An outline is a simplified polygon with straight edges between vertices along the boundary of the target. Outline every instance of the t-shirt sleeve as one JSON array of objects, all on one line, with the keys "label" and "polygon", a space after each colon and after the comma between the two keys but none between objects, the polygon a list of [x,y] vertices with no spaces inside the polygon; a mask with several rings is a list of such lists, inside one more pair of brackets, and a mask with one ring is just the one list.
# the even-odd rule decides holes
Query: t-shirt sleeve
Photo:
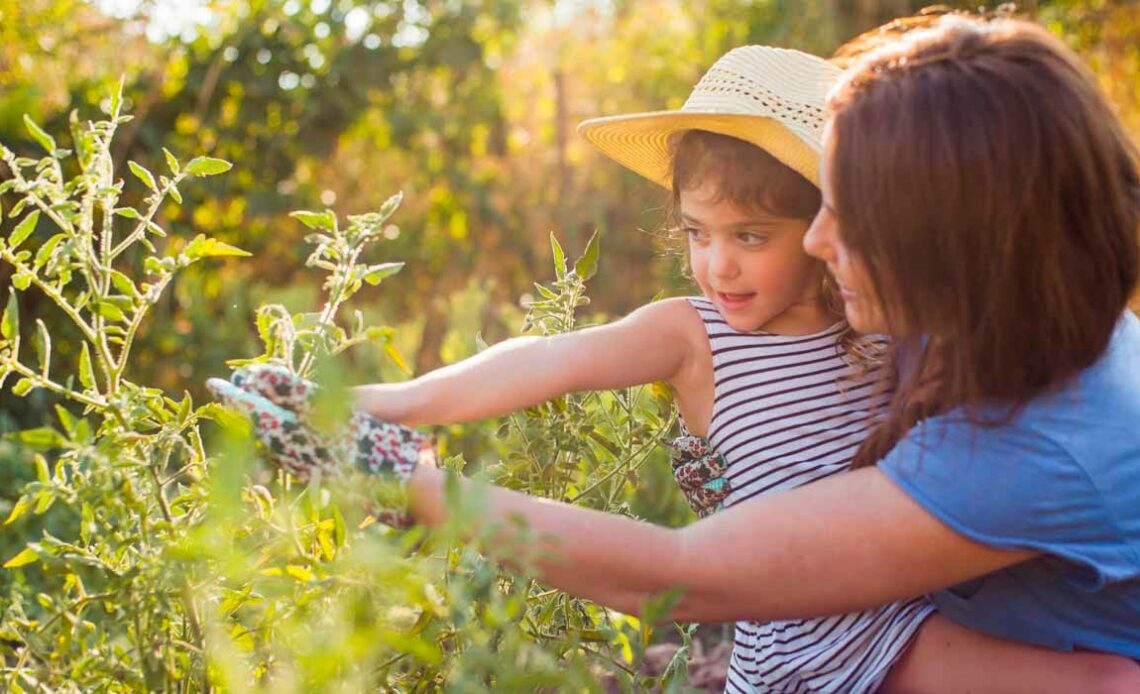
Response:
[{"label": "t-shirt sleeve", "polygon": [[1079,463],[1061,447],[1038,432],[1012,424],[995,427],[974,427],[959,416],[949,415],[929,419],[912,429],[877,466],[927,512],[967,538],[999,549],[1036,550],[1077,563],[1071,578],[1092,587],[1140,576],[1137,559],[1113,521],[1100,490]]}]

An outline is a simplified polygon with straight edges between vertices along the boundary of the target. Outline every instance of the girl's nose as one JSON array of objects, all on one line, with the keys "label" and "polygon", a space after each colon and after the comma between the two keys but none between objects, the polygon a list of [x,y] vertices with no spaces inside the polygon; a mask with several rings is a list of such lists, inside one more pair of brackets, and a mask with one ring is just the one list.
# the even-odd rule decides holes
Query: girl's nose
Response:
[{"label": "girl's nose", "polygon": [[736,276],[739,272],[739,264],[734,251],[729,244],[719,243],[714,243],[711,250],[710,265],[710,271],[714,276],[722,278],[731,278]]}]

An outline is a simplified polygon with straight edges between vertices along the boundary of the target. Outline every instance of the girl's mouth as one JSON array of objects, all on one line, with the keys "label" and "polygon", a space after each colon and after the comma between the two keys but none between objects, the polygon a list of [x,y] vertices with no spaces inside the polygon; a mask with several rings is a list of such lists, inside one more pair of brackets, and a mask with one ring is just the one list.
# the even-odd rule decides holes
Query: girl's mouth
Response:
[{"label": "girl's mouth", "polygon": [[755,292],[741,293],[730,293],[717,291],[716,294],[718,301],[722,306],[728,309],[739,309],[747,305],[755,295]]}]

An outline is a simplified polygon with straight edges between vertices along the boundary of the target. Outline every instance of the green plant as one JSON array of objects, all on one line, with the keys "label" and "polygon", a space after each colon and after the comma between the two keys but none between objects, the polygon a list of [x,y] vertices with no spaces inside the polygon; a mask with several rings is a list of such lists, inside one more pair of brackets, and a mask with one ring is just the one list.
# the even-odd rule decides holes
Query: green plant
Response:
[{"label": "green plant", "polygon": [[[7,691],[453,691],[552,689],[598,690],[598,673],[607,672],[628,691],[655,685],[637,669],[661,606],[652,606],[640,621],[542,587],[523,572],[504,572],[494,560],[513,551],[491,541],[492,534],[466,537],[480,497],[452,492],[453,522],[429,537],[419,530],[399,534],[364,518],[349,489],[305,485],[260,467],[243,420],[213,404],[201,405],[131,380],[128,372],[135,335],[180,270],[206,257],[242,255],[243,251],[202,235],[184,242],[153,221],[165,201],[179,203],[186,178],[224,173],[229,163],[200,156],[183,164],[166,151],[168,173],[157,175],[130,161],[127,167],[148,191],[141,207],[119,206],[123,188],[110,153],[116,128],[128,120],[117,94],[104,103],[106,119],[86,124],[72,115],[73,150],[64,149],[29,119],[28,130],[47,153],[37,160],[0,148],[11,175],[0,190],[19,198],[7,214],[17,222],[0,245],[0,258],[14,270],[0,327],[0,382],[11,377],[18,396],[39,388],[57,398],[56,421],[13,435],[31,453],[36,476],[6,516],[5,528],[22,528],[30,517],[48,514],[58,517],[4,560],[5,609],[0,617],[0,685]],[[649,460],[673,421],[666,402],[643,388],[611,394],[569,396],[514,417],[505,426],[511,455],[484,472],[494,480],[534,493],[614,511],[628,511],[635,473]],[[395,195],[375,213],[350,217],[343,230],[332,211],[293,213],[311,232],[308,265],[327,274],[321,311],[292,314],[280,305],[263,306],[255,318],[265,352],[251,360],[276,360],[327,384],[329,417],[344,414],[336,383],[347,382],[338,356],[355,345],[375,343],[402,366],[389,328],[366,326],[358,310],[343,328],[340,317],[357,291],[400,270],[400,263],[368,264],[362,260],[401,200]],[[571,272],[559,255],[555,282],[529,311],[526,326],[544,332],[572,330],[599,252],[595,239]],[[21,326],[20,292],[39,291],[65,319],[71,330],[52,335],[42,318]],[[454,456],[445,463],[458,471],[466,463]],[[208,419],[223,425],[202,431]]]},{"label": "green plant", "polygon": [[[165,238],[167,232],[152,220],[163,202],[182,199],[178,188],[187,178],[219,174],[231,168],[228,162],[199,156],[183,164],[167,151],[168,175],[157,176],[132,161],[127,166],[149,191],[140,209],[118,205],[125,182],[117,180],[109,149],[117,128],[131,118],[121,113],[121,91],[104,102],[105,121],[82,122],[72,113],[73,150],[60,148],[52,137],[26,118],[29,133],[47,153],[39,159],[19,156],[2,146],[0,155],[10,172],[0,191],[18,196],[8,215],[21,218],[0,246],[0,258],[14,269],[0,332],[0,382],[13,377],[16,396],[41,388],[58,397],[57,423],[19,432],[14,438],[35,451],[36,480],[28,485],[4,522],[8,526],[28,513],[43,514],[57,504],[71,519],[69,536],[58,537],[47,531],[5,562],[5,570],[38,567],[45,590],[33,595],[15,593],[0,623],[0,633],[9,645],[3,679],[7,689],[166,688],[199,666],[201,633],[188,593],[191,578],[164,560],[167,549],[198,519],[202,496],[198,484],[206,462],[198,423],[205,413],[186,394],[179,401],[129,379],[126,373],[136,332],[179,270],[206,257],[244,254],[241,250],[201,235],[182,245],[168,244],[161,255],[153,241]],[[73,333],[54,337],[38,316],[33,330],[21,330],[18,292],[37,290],[64,317]],[[53,359],[53,337],[71,341],[70,360]],[[42,223],[53,233],[33,248],[26,248]],[[25,332],[32,333],[34,358],[25,358]],[[131,278],[133,262],[143,266],[141,281]]]}]

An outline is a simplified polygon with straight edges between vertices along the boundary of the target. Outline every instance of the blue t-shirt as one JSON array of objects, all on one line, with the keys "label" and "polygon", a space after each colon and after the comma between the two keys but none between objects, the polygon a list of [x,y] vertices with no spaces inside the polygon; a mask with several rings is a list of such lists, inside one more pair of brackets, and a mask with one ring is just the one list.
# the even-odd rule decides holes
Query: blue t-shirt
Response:
[{"label": "blue t-shirt", "polygon": [[1035,559],[933,594],[930,598],[950,620],[994,635],[1063,650],[1082,648],[1140,657],[1140,320],[1129,311],[1117,325],[1106,353],[1063,388],[1031,401],[1009,424],[995,427],[970,427],[960,410],[929,419],[911,430],[879,464],[879,468],[927,511],[967,538],[1001,549],[1035,549],[1046,553]]}]

